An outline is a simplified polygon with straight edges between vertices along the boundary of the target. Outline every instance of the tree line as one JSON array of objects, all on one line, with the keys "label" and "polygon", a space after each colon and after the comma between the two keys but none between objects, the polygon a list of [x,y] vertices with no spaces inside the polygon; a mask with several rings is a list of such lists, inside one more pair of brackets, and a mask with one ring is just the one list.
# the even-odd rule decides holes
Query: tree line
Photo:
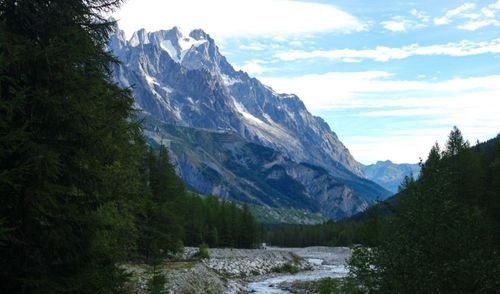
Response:
[{"label": "tree line", "polygon": [[112,0],[0,0],[0,282],[3,293],[97,293],[120,292],[127,276],[118,264],[132,260],[150,261],[180,250],[183,246],[207,243],[212,246],[252,247],[255,242],[256,223],[246,208],[219,201],[212,197],[200,197],[187,192],[170,161],[167,148],[151,149],[144,142],[140,122],[136,119],[131,91],[120,88],[111,78],[110,65],[117,61],[105,48],[113,23],[101,16],[117,8],[122,1]]},{"label": "tree line", "polygon": [[495,293],[500,287],[500,258],[499,254],[500,242],[500,136],[488,142],[471,147],[464,139],[460,131],[455,127],[450,133],[444,151],[437,144],[431,149],[427,161],[423,163],[420,177],[416,181],[408,177],[402,186],[396,203],[388,207],[390,214],[380,219],[375,227],[378,233],[374,238],[372,247],[355,250],[349,266],[356,289],[365,289],[371,293]]},{"label": "tree line", "polygon": [[459,129],[453,128],[443,151],[438,144],[433,146],[425,163],[421,163],[422,170],[419,179],[406,178],[396,196],[371,208],[357,218],[336,222],[331,221],[315,226],[287,226],[268,230],[266,241],[279,246],[350,246],[358,244],[349,263],[350,277],[344,281],[343,285],[332,290],[349,293],[495,293],[500,287],[500,255],[500,137],[471,147],[464,139]]},{"label": "tree line", "polygon": [[339,221],[329,220],[321,224],[315,225],[293,225],[289,224],[271,225],[266,225],[264,230],[263,237],[267,244],[274,246],[287,247],[329,246],[351,246],[362,244],[369,246],[373,244],[378,234],[377,230],[380,214],[376,206],[366,211],[366,217],[370,221],[361,221],[348,219]]}]

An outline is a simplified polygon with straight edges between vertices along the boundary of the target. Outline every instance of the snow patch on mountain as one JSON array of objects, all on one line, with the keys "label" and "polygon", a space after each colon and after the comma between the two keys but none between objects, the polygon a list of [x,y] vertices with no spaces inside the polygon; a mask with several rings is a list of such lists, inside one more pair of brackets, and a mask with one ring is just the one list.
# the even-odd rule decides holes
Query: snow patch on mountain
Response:
[{"label": "snow patch on mountain", "polygon": [[179,51],[172,42],[172,40],[164,40],[160,42],[160,48],[167,52],[172,59],[177,63],[181,63],[188,52],[193,48],[195,48],[207,42],[207,40],[197,40],[193,38],[189,37],[182,36],[177,40],[177,44],[180,49]]},{"label": "snow patch on mountain", "polygon": [[227,75],[223,74],[221,74],[222,79],[225,85],[227,86],[231,86],[238,83],[241,83],[244,82],[239,79],[233,78]]},{"label": "snow patch on mountain", "polygon": [[175,48],[170,40],[163,40],[165,41],[161,41],[160,44],[161,49],[162,49],[168,53],[171,58],[175,61],[179,63],[180,61],[179,54],[176,48]]},{"label": "snow patch on mountain", "polygon": [[254,123],[261,124],[265,124],[263,121],[249,113],[243,105],[237,101],[236,100],[234,97],[232,97],[234,105],[235,105],[237,111],[245,118],[249,121]]}]

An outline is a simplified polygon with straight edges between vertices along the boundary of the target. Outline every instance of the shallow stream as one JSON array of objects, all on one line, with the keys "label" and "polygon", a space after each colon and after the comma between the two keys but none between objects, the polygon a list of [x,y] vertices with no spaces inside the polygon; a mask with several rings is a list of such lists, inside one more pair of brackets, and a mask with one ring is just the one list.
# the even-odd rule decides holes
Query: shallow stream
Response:
[{"label": "shallow stream", "polygon": [[267,278],[262,280],[249,283],[248,287],[251,293],[291,293],[285,290],[279,289],[279,284],[287,282],[309,281],[313,281],[328,277],[333,278],[338,278],[345,277],[348,272],[344,264],[345,263],[335,264],[324,264],[324,260],[320,258],[306,258],[310,263],[314,265],[313,270],[310,271],[300,272],[296,274],[283,275],[275,277]]}]

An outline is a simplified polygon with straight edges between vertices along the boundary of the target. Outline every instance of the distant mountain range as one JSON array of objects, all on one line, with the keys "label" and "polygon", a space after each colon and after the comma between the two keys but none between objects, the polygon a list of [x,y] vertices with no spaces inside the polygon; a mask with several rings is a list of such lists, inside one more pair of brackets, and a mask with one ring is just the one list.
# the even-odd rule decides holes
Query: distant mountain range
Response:
[{"label": "distant mountain range", "polygon": [[195,30],[184,36],[178,28],[156,32],[136,31],[130,40],[126,40],[122,31],[117,28],[109,40],[109,48],[123,64],[113,67],[114,78],[122,87],[132,87],[136,105],[145,119],[145,133],[152,145],[162,143],[168,145],[179,174],[190,187],[200,193],[212,194],[242,202],[282,208],[295,208],[318,212],[335,219],[346,217],[363,210],[376,201],[389,197],[391,193],[377,184],[365,178],[362,169],[336,135],[322,119],[311,114],[297,96],[290,94],[279,94],[242,71],[236,71],[220,53],[212,38],[201,30]]},{"label": "distant mountain range", "polygon": [[362,169],[367,178],[371,180],[380,185],[386,189],[396,194],[400,185],[403,181],[406,176],[410,176],[417,180],[420,170],[420,164],[396,164],[388,160],[384,161],[379,161],[374,164],[370,165],[362,166]]}]

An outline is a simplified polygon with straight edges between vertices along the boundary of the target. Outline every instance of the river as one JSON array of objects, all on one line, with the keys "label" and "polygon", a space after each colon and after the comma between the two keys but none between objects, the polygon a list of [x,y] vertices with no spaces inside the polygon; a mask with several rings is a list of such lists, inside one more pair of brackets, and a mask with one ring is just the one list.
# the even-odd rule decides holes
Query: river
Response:
[{"label": "river", "polygon": [[[313,281],[328,277],[333,278],[338,278],[345,277],[348,272],[345,266],[346,261],[350,255],[350,250],[347,248],[315,247],[311,247],[307,248],[302,248],[292,249],[294,253],[306,259],[312,264],[314,265],[311,271],[300,272],[296,274],[281,275],[272,277],[267,277],[260,280],[249,283],[248,286],[250,293],[291,293],[287,291],[280,289],[279,286],[282,283],[286,283],[302,281]],[[282,249],[286,251],[291,249]]]}]

